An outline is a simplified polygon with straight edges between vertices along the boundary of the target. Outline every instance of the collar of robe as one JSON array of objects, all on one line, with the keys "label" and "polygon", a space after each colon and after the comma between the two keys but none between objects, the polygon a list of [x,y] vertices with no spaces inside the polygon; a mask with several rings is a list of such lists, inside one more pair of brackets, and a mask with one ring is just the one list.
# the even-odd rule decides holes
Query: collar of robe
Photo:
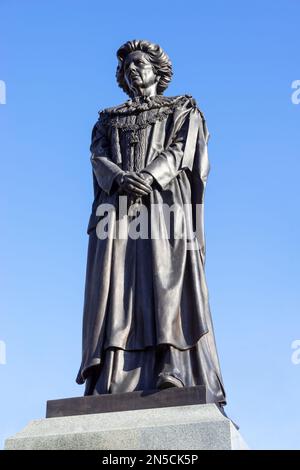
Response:
[{"label": "collar of robe", "polygon": [[150,110],[164,108],[169,108],[171,110],[180,105],[190,101],[193,106],[197,106],[194,100],[190,95],[183,95],[172,97],[168,97],[161,95],[157,95],[150,97],[143,97],[143,96],[132,99],[127,100],[126,102],[119,106],[114,107],[105,109],[98,114],[102,117],[111,118],[115,116],[121,116],[135,114],[145,111]]}]

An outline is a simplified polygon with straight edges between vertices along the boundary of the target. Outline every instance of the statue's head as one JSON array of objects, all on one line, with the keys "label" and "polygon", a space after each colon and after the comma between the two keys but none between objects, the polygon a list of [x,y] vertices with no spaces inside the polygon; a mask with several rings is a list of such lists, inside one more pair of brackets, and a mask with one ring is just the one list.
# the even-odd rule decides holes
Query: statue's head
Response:
[{"label": "statue's head", "polygon": [[163,94],[164,90],[167,88],[172,76],[172,65],[170,59],[160,46],[145,40],[133,40],[127,42],[117,50],[118,64],[116,75],[117,81],[119,85],[131,98],[139,94],[143,94],[142,90],[148,88],[154,89],[156,94]]}]

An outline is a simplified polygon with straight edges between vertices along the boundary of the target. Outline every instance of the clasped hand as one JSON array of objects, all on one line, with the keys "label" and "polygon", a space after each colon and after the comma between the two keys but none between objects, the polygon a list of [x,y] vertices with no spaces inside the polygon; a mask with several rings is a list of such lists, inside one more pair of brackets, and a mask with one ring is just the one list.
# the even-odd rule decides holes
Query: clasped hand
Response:
[{"label": "clasped hand", "polygon": [[145,196],[149,194],[152,190],[153,177],[149,173],[143,172],[139,173],[133,172],[127,172],[117,177],[117,182],[120,188],[129,194],[137,196]]}]

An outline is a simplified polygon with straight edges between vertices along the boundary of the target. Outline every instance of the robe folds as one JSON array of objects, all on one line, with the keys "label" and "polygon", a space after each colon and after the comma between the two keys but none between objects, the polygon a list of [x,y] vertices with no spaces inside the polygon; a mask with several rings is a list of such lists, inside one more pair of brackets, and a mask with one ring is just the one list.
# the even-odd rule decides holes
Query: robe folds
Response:
[{"label": "robe folds", "polygon": [[[86,394],[114,393],[155,389],[159,373],[169,373],[180,379],[184,386],[205,384],[218,403],[225,403],[225,396],[216,348],[204,271],[205,245],[203,222],[204,193],[209,167],[207,152],[208,133],[204,117],[193,98],[188,95],[173,97],[158,96],[130,100],[119,106],[102,111],[92,133],[91,160],[93,171],[94,199],[88,227],[89,241],[84,304],[82,361],[77,378],[78,383],[86,383]],[[116,176],[125,172],[143,170],[153,175],[152,192],[147,196],[129,199],[126,206],[131,222],[140,214],[141,204],[146,208],[147,236],[133,237],[129,235],[117,237],[124,217],[119,215],[121,193],[115,181]],[[164,217],[154,213],[154,207],[175,207],[171,231]],[[106,238],[98,234],[103,220],[109,220]],[[112,208],[109,219],[100,211],[104,204]],[[188,208],[189,217],[181,210],[183,206]]]}]

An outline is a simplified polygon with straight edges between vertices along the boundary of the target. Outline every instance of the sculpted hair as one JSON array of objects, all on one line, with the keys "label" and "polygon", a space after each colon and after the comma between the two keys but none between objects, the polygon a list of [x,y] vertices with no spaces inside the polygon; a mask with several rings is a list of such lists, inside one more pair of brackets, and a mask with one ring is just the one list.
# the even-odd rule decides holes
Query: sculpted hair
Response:
[{"label": "sculpted hair", "polygon": [[145,40],[133,40],[127,42],[120,47],[117,52],[118,64],[116,74],[116,78],[119,85],[128,96],[133,97],[132,93],[127,84],[124,77],[124,63],[126,58],[131,52],[138,51],[145,52],[148,56],[148,58],[154,69],[156,74],[160,76],[160,79],[157,86],[157,93],[161,95],[168,86],[171,80],[173,72],[172,71],[172,64],[168,56],[159,45],[150,42]]}]

